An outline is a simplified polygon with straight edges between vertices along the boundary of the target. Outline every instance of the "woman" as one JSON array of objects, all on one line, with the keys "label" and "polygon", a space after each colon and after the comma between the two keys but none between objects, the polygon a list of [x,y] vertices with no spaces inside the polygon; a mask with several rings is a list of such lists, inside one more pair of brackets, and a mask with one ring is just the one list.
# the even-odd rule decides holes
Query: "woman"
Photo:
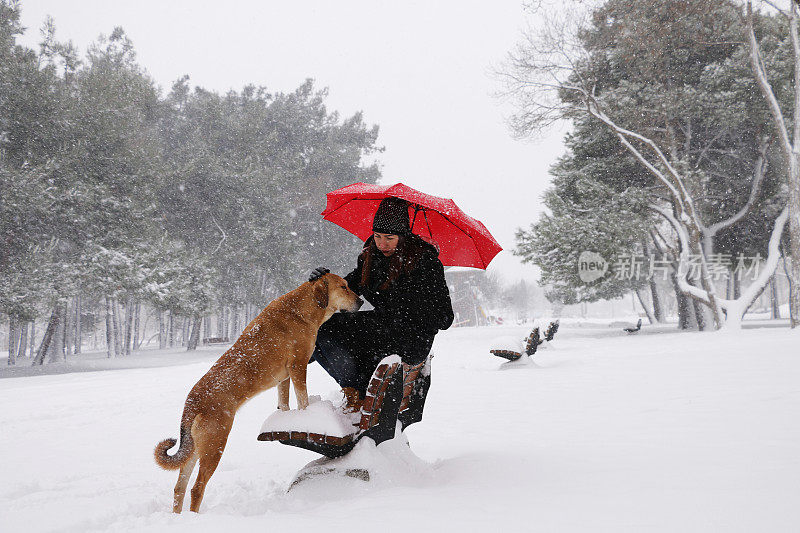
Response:
[{"label": "woman", "polygon": [[[373,220],[373,234],[366,242],[358,258],[356,269],[345,277],[351,289],[373,305],[374,310],[351,313],[337,313],[320,328],[313,357],[341,386],[347,400],[347,409],[358,410],[369,380],[378,363],[387,355],[396,354],[407,364],[414,365],[422,362],[428,357],[436,332],[450,327],[454,317],[448,288],[445,281],[443,266],[434,247],[410,231],[407,201],[395,198],[386,198],[380,204]],[[327,269],[317,268],[308,279],[313,281],[325,273]]]}]

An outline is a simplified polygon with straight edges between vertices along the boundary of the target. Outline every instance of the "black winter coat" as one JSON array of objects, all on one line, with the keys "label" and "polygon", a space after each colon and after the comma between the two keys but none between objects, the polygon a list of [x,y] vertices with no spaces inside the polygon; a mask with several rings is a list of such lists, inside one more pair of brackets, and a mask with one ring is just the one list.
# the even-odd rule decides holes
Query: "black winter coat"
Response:
[{"label": "black winter coat", "polygon": [[[373,248],[371,237],[365,244],[365,251],[359,256],[356,269],[344,277],[352,290],[363,297],[374,306],[374,310],[354,313],[338,313],[322,326],[330,333],[334,334],[359,362],[372,368],[381,358],[391,354],[399,354],[405,363],[414,364],[424,361],[430,351],[435,334],[440,330],[449,328],[454,318],[449,291],[445,280],[443,266],[434,247],[413,234],[405,249],[409,255],[413,254],[410,271],[403,269],[395,280],[382,288],[389,275],[391,260]],[[366,255],[371,250],[370,276],[367,283],[362,286],[361,281]]]}]

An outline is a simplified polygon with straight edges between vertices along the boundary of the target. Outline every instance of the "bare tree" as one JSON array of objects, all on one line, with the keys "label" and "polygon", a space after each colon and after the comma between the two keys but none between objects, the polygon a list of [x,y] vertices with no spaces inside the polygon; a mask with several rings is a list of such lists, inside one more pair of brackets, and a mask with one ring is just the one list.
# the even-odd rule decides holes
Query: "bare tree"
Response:
[{"label": "bare tree", "polygon": [[752,0],[747,0],[744,16],[750,53],[750,62],[760,90],[767,102],[772,118],[780,149],[787,168],[787,182],[789,193],[789,256],[791,264],[789,271],[790,291],[790,322],[792,329],[800,325],[800,38],[798,34],[798,0],[789,1],[782,6],[770,1],[763,2],[775,9],[787,20],[794,68],[792,132],[790,132],[778,99],[768,78],[768,74],[755,33]]}]

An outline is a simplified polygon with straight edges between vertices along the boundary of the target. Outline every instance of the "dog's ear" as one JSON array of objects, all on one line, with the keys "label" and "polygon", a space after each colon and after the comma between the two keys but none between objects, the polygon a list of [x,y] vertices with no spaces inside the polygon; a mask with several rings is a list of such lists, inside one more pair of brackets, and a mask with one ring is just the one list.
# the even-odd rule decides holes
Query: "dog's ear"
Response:
[{"label": "dog's ear", "polygon": [[316,301],[320,308],[327,308],[329,303],[328,286],[328,282],[325,278],[317,281],[314,285],[314,297]]}]

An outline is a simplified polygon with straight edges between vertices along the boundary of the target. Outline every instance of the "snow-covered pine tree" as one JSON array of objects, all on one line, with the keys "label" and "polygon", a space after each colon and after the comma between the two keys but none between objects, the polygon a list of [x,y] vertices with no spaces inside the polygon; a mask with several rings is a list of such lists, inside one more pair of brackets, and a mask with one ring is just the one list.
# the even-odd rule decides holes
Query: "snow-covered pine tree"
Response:
[{"label": "snow-covered pine tree", "polygon": [[[717,234],[722,229],[743,223],[764,193],[763,184],[771,178],[768,153],[773,137],[763,128],[766,110],[746,96],[755,83],[742,77],[748,59],[738,38],[743,28],[734,4],[709,0],[636,4],[620,0],[608,0],[583,19],[572,12],[548,25],[541,37],[532,36],[520,46],[509,69],[510,88],[520,99],[515,124],[518,134],[526,135],[557,118],[570,118],[594,131],[599,127],[618,141],[619,156],[632,158],[646,170],[647,181],[629,184],[627,174],[610,174],[599,179],[619,190],[635,186],[650,195],[650,208],[671,226],[677,244],[679,265],[685,267],[690,258],[698,258],[699,274],[694,284],[682,274],[675,278],[682,293],[710,310],[715,323],[737,325],[754,292],[742,292],[746,301],[720,299],[709,266]],[[767,213],[771,230],[767,241],[780,236],[786,220],[780,208]],[[764,268],[775,269],[780,252],[770,246],[771,255]],[[755,292],[766,281],[760,277],[753,283]],[[597,138],[583,137],[590,145]]]}]

